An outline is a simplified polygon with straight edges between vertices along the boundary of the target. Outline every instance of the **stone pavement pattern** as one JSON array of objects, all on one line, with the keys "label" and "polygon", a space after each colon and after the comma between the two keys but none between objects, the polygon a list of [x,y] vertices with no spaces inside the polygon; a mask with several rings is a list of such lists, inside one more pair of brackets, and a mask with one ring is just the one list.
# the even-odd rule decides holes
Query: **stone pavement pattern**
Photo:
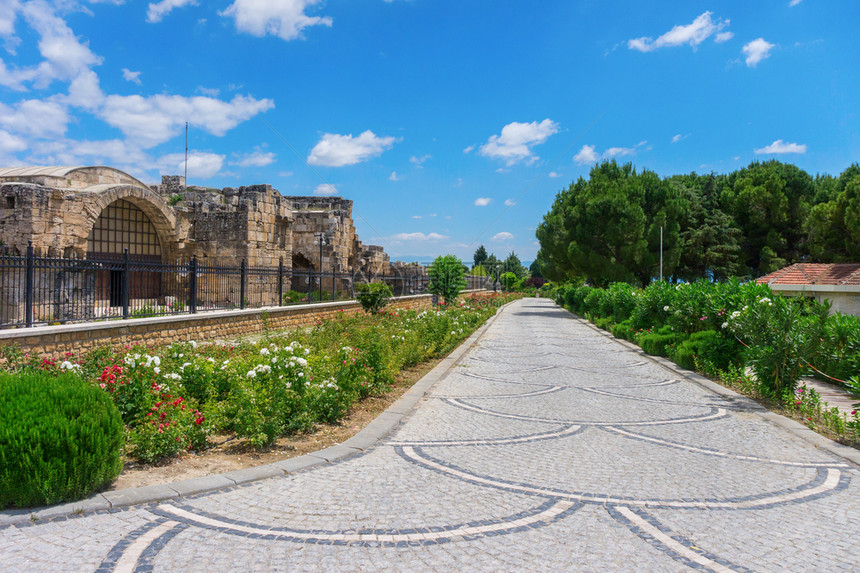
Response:
[{"label": "stone pavement pattern", "polygon": [[463,360],[446,375],[390,436],[365,453],[289,475],[167,502],[90,514],[44,523],[9,526],[0,531],[0,567],[5,571],[354,571],[377,570],[430,571],[475,570],[678,571],[857,571],[860,567],[856,536],[860,528],[860,482],[857,467],[760,417],[760,408],[746,399],[719,396],[603,336],[545,299],[525,299],[507,307]]}]

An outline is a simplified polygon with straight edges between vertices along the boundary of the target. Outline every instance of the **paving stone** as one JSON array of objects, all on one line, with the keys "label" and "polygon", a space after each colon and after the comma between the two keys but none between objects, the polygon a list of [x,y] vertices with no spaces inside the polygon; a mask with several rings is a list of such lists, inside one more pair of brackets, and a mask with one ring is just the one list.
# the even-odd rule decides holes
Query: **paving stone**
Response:
[{"label": "paving stone", "polygon": [[[19,521],[0,529],[0,555],[7,570],[166,571],[200,569],[212,571],[453,571],[568,570],[585,571],[851,571],[860,569],[860,558],[852,532],[860,531],[860,469],[841,450],[766,412],[750,401],[619,343],[544,299],[526,299],[508,306],[482,333],[408,395],[414,405],[402,402],[346,443],[307,456],[214,478],[243,485],[160,502],[51,521],[20,522],[21,516],[0,515],[0,519]],[[170,491],[192,491],[194,484],[172,484]]]}]

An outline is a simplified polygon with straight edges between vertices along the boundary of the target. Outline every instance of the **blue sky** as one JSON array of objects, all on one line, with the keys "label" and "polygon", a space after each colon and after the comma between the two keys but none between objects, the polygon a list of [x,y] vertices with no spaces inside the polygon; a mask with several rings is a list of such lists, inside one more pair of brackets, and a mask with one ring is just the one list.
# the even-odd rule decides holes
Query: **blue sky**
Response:
[{"label": "blue sky", "polygon": [[111,165],[151,183],[183,171],[184,124],[189,121],[189,183],[217,187],[269,183],[288,195],[337,194],[354,200],[356,225],[363,242],[382,244],[394,259],[452,253],[469,260],[480,243],[501,257],[513,250],[530,261],[538,250],[533,231],[559,191],[603,158],[614,157],[667,175],[689,172],[729,172],[757,159],[779,158],[815,173],[837,174],[860,158],[860,78],[858,74],[860,2],[849,0],[664,1],[490,0],[164,0],[157,2],[126,0],[0,0],[0,165]]}]

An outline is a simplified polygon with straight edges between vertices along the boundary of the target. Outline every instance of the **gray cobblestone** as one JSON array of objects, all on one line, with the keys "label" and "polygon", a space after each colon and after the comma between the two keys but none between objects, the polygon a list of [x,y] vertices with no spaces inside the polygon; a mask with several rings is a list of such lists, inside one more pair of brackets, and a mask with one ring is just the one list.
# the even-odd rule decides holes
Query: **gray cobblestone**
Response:
[{"label": "gray cobblestone", "polygon": [[[146,505],[46,522],[18,523],[0,530],[0,552],[4,570],[17,571],[187,571],[378,571],[527,570],[538,571],[850,571],[860,569],[860,557],[851,532],[860,531],[860,490],[857,466],[771,421],[756,405],[727,391],[715,392],[607,337],[544,300],[523,300],[507,307],[477,343],[429,391],[382,442],[361,439],[361,452],[332,462],[279,464],[286,474],[226,489]],[[397,424],[397,416],[390,412],[379,425]]]}]

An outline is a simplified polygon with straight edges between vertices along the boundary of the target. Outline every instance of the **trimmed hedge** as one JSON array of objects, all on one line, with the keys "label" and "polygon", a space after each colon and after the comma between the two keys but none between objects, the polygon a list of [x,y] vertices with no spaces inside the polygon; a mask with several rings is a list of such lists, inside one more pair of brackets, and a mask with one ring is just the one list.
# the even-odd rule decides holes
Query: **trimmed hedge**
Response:
[{"label": "trimmed hedge", "polygon": [[19,374],[0,373],[0,509],[12,506],[21,508],[81,499],[113,482],[122,470],[122,447],[124,443],[124,429],[120,414],[107,393],[71,375],[57,377],[42,373]]}]

